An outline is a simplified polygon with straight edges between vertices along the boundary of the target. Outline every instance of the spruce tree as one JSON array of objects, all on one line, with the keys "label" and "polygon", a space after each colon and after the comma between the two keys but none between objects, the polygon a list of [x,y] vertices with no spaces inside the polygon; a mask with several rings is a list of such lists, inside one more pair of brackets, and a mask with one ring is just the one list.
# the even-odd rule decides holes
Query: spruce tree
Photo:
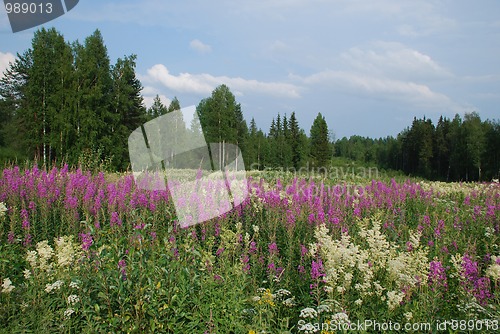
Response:
[{"label": "spruce tree", "polygon": [[325,118],[319,112],[313,123],[310,132],[310,149],[312,161],[315,167],[325,167],[330,158],[330,145],[328,135],[328,127]]}]

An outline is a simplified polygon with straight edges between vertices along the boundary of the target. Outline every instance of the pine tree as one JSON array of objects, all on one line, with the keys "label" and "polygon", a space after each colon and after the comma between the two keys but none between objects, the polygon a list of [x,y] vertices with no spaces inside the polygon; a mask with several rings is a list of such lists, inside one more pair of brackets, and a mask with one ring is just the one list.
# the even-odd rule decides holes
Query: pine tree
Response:
[{"label": "pine tree", "polygon": [[289,122],[289,139],[292,156],[291,161],[294,168],[298,169],[301,161],[304,154],[303,149],[304,149],[300,141],[300,130],[298,122],[296,118],[295,112],[292,112]]}]

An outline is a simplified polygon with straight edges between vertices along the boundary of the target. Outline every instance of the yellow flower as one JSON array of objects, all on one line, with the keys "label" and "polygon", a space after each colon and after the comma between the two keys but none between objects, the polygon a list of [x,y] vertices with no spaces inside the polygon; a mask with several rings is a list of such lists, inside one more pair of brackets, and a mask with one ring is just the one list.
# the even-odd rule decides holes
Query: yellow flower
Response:
[{"label": "yellow flower", "polygon": [[257,333],[253,330],[249,330],[248,334],[255,334]]}]

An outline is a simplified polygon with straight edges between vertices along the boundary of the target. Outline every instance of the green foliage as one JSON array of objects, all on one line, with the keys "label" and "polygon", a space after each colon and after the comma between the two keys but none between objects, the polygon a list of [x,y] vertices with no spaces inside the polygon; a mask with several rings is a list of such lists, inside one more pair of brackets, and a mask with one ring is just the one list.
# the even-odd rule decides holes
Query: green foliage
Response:
[{"label": "green foliage", "polygon": [[315,167],[322,167],[326,166],[332,152],[330,147],[328,127],[325,118],[319,112],[313,123],[310,132],[310,153]]},{"label": "green foliage", "polygon": [[84,151],[101,146],[103,154],[113,158],[112,166],[114,170],[125,170],[128,165],[128,157],[126,140],[130,132],[145,120],[146,111],[142,103],[141,85],[135,76],[135,55],[119,59],[115,65],[111,66],[102,34],[97,30],[81,44],[77,42],[70,44],[54,28],[48,29],[42,28],[35,32],[30,49],[17,57],[0,81],[0,100],[2,124],[0,128],[0,146],[5,147],[18,158],[27,157],[47,165],[64,162],[76,165]]}]

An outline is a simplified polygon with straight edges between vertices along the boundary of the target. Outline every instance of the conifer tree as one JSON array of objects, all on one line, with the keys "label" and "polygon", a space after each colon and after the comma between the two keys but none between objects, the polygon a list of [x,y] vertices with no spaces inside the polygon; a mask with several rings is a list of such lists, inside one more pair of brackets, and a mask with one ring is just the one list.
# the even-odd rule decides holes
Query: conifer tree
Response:
[{"label": "conifer tree", "polygon": [[328,135],[328,127],[325,118],[319,112],[313,123],[310,132],[310,139],[311,141],[310,146],[312,162],[315,167],[325,167],[330,158],[330,145]]}]

